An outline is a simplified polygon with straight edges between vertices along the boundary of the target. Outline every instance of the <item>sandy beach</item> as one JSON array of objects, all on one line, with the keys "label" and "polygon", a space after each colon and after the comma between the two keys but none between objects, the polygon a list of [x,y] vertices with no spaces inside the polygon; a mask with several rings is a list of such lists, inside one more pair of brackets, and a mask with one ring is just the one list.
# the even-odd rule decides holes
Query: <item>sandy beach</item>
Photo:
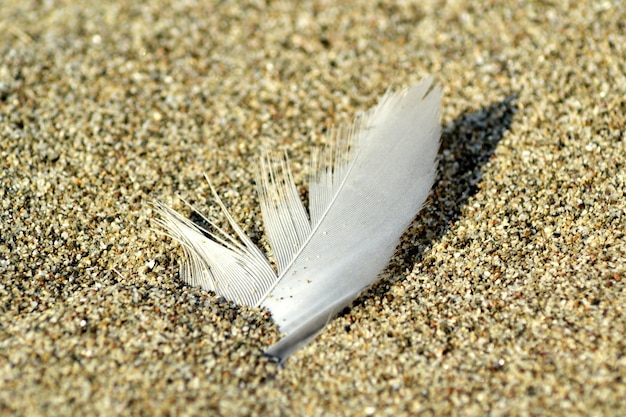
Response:
[{"label": "sandy beach", "polygon": [[[204,1],[102,2],[4,0],[0,10],[0,414],[22,416],[442,416],[626,416],[626,6],[620,1],[388,1]],[[180,246],[155,230],[153,201],[163,202],[198,221],[183,199],[224,226],[226,222],[204,178],[206,173],[238,222],[257,244],[267,249],[254,182],[254,167],[264,150],[287,151],[297,185],[306,186],[311,151],[325,143],[327,132],[373,106],[388,88],[404,88],[432,74],[443,87],[442,141],[438,172],[429,201],[403,236],[380,280],[282,367],[263,356],[263,350],[281,337],[268,311],[233,304],[216,295],[184,284],[179,277]]]}]

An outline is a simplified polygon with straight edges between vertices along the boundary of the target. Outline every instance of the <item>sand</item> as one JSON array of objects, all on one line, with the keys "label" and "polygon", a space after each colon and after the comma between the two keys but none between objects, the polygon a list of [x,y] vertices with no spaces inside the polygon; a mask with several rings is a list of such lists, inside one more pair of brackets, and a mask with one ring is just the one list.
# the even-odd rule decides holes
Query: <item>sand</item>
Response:
[{"label": "sand", "polygon": [[[4,0],[0,14],[0,414],[31,416],[103,415],[350,416],[461,415],[467,416],[626,415],[626,198],[626,27],[626,8],[621,1],[542,2],[409,1],[299,2],[279,1],[30,2]],[[325,143],[325,132],[369,108],[386,89],[411,85],[430,74],[443,85],[443,133],[439,172],[429,202],[405,234],[380,281],[281,368],[261,354],[280,335],[268,312],[237,305],[181,282],[178,270],[181,247],[155,231],[153,201],[162,201],[192,217],[181,198],[225,224],[203,175],[209,176],[237,220],[257,243],[266,248],[253,178],[257,157],[265,150],[287,150],[297,183],[304,185],[311,148]]]}]

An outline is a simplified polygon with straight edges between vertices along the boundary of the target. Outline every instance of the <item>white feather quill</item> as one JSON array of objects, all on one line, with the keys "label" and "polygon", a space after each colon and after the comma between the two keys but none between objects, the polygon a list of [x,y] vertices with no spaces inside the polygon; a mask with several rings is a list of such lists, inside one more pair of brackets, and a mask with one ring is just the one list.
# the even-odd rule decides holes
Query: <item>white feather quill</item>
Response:
[{"label": "white feather quill", "polygon": [[430,77],[407,89],[396,93],[387,92],[375,108],[357,118],[349,128],[336,131],[330,138],[332,143],[323,150],[313,154],[309,184],[309,217],[300,199],[286,158],[261,158],[256,177],[265,229],[279,269],[277,274],[265,256],[234,221],[212,187],[213,194],[235,232],[234,238],[205,218],[217,232],[208,232],[165,205],[155,205],[162,217],[157,221],[167,234],[182,245],[185,254],[181,269],[181,278],[192,285],[198,285],[237,303],[268,308],[284,336],[265,353],[283,360],[309,341],[339,312],[353,301],[362,291],[373,283],[392,255],[400,237],[426,200],[434,179],[440,136],[440,112],[441,90]]}]

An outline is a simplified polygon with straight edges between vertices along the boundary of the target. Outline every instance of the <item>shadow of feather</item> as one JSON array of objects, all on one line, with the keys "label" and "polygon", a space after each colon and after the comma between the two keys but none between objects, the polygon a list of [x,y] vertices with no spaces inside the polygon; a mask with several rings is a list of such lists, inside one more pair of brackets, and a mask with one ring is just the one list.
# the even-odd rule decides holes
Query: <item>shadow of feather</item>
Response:
[{"label": "shadow of feather", "polygon": [[[386,294],[392,284],[403,276],[404,271],[412,269],[414,264],[422,261],[424,255],[433,244],[444,236],[459,218],[464,206],[473,195],[477,193],[482,176],[482,168],[493,155],[498,144],[510,127],[514,116],[517,111],[516,95],[512,95],[506,99],[472,113],[464,113],[445,126],[442,133],[442,141],[439,153],[439,162],[438,171],[431,194],[425,206],[405,233],[399,246],[389,265],[381,274],[386,277],[365,293]],[[359,297],[352,306],[358,305],[365,297]]]}]

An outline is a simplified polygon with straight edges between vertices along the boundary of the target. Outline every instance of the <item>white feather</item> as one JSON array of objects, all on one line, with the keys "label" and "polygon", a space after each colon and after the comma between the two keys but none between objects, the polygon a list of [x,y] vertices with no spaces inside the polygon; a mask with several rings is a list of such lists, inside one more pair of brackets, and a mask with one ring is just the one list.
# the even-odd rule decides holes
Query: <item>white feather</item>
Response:
[{"label": "white feather", "polygon": [[336,130],[331,136],[331,145],[313,154],[309,187],[309,218],[299,196],[286,158],[263,157],[257,170],[256,179],[266,233],[276,259],[278,274],[274,272],[268,260],[236,224],[211,186],[214,195],[239,239],[233,238],[206,219],[218,232],[212,235],[165,205],[156,204],[162,216],[158,222],[168,235],[182,244],[185,256],[180,276],[187,282],[215,292],[238,303],[268,308],[285,337],[265,352],[283,361],[314,336],[340,311],[348,305],[366,288],[372,284],[391,257],[401,235],[424,203],[434,180],[440,137],[440,111],[441,89],[429,78],[408,89],[395,93],[388,92],[374,109],[358,117],[349,128]]}]

